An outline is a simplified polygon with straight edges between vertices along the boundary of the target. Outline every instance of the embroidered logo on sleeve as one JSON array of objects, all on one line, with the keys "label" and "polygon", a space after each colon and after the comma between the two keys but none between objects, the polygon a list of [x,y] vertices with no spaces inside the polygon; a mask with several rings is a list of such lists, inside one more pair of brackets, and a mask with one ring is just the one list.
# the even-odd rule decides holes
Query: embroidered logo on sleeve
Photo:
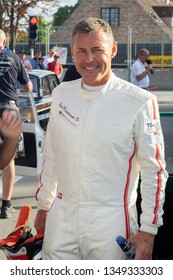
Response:
[{"label": "embroidered logo on sleeve", "polygon": [[153,120],[147,119],[146,121],[145,128],[147,133],[156,135],[160,135],[161,133],[161,125],[159,120],[151,119]]}]

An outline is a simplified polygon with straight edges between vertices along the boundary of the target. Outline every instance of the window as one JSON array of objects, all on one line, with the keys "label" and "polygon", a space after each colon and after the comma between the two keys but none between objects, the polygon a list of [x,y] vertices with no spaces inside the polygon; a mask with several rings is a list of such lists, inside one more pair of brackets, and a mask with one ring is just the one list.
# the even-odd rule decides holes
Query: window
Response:
[{"label": "window", "polygon": [[58,77],[55,75],[50,75],[49,78],[49,82],[51,90],[51,93],[55,87],[60,84]]},{"label": "window", "polygon": [[32,90],[34,98],[35,97],[39,96],[38,95],[38,82],[36,77],[32,76],[30,76],[30,80],[31,80],[33,86],[33,90]]},{"label": "window", "polygon": [[48,77],[46,76],[44,77],[43,77],[41,81],[42,85],[43,92],[43,96],[48,95],[50,95],[51,94],[49,84]]},{"label": "window", "polygon": [[102,19],[107,21],[110,25],[112,27],[120,26],[119,25],[119,21],[120,13],[119,8],[101,8],[101,17]]}]

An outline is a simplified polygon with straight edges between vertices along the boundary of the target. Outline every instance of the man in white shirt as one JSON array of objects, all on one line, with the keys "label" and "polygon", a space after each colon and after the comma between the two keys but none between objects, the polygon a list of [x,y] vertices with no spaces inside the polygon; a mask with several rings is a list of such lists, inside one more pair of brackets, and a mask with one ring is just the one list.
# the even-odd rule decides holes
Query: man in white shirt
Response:
[{"label": "man in white shirt", "polygon": [[46,70],[47,68],[47,66],[49,62],[53,62],[54,60],[54,56],[56,53],[57,52],[53,49],[49,49],[51,50],[49,51],[47,56],[44,56],[44,60],[43,63],[45,67]]},{"label": "man in white shirt", "polygon": [[138,54],[138,58],[133,64],[131,70],[131,83],[141,88],[143,88],[149,90],[154,90],[155,88],[155,86],[149,86],[150,82],[149,76],[148,73],[152,71],[152,64],[148,64],[147,67],[145,63],[146,63],[149,57],[149,52],[148,50],[143,48],[143,49],[140,50]]}]

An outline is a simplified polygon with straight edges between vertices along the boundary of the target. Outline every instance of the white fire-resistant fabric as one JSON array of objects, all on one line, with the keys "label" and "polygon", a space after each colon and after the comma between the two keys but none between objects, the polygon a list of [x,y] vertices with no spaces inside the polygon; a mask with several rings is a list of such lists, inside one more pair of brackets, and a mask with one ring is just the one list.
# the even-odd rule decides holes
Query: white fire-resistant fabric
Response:
[{"label": "white fire-resistant fabric", "polygon": [[60,84],[54,91],[50,118],[44,147],[45,161],[41,178],[41,183],[37,192],[38,209],[50,210],[47,218],[43,249],[43,259],[124,259],[123,255],[115,240],[119,234],[127,238],[138,231],[136,215],[136,201],[139,170],[142,178],[142,203],[141,230],[155,234],[162,223],[164,192],[167,175],[165,170],[163,137],[160,125],[158,108],[155,96],[125,81],[118,78],[112,73],[111,78],[99,91],[86,91],[81,87],[82,79]]}]

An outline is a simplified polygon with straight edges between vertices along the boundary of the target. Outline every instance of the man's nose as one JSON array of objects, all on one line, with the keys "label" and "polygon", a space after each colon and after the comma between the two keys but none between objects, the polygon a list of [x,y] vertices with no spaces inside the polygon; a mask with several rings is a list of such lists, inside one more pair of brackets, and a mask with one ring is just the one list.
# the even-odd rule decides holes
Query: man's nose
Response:
[{"label": "man's nose", "polygon": [[94,56],[92,52],[87,52],[85,55],[85,60],[88,62],[92,62],[94,60]]}]

